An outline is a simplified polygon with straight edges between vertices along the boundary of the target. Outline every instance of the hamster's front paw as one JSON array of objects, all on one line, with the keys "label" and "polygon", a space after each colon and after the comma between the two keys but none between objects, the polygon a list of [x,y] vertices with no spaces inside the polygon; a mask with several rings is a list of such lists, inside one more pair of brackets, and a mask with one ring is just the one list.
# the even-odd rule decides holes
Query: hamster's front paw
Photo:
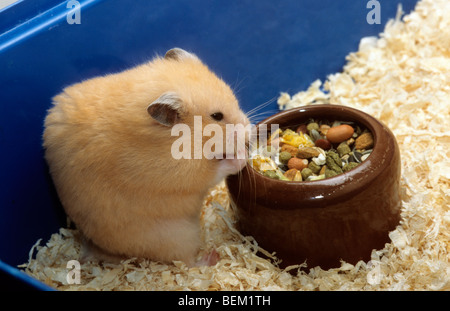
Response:
[{"label": "hamster's front paw", "polygon": [[201,259],[197,262],[195,266],[199,267],[202,266],[214,266],[218,263],[220,259],[220,255],[218,253],[214,248],[211,252],[207,253],[205,253]]}]

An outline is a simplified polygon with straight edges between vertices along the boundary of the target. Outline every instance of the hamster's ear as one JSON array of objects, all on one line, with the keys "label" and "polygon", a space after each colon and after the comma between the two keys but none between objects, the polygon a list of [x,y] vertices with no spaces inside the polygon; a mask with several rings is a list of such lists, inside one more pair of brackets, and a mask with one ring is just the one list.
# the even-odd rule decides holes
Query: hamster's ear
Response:
[{"label": "hamster's ear", "polygon": [[166,59],[173,59],[179,61],[189,58],[194,59],[198,59],[196,55],[188,52],[180,48],[174,48],[168,51],[167,51],[164,57]]},{"label": "hamster's ear", "polygon": [[179,116],[181,111],[181,100],[176,93],[172,92],[168,92],[161,95],[161,96],[148,106],[147,111],[152,118],[161,124],[167,126],[171,126],[175,124],[179,120]]}]

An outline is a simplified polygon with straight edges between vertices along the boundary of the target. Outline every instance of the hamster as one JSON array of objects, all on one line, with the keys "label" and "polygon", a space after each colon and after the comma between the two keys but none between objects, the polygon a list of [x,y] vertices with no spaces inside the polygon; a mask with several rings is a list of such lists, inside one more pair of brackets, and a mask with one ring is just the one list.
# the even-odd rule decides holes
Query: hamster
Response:
[{"label": "hamster", "polygon": [[[213,265],[218,261],[215,251],[197,260],[202,243],[200,235],[200,214],[203,201],[209,189],[228,175],[238,173],[246,164],[244,147],[238,145],[232,154],[241,156],[207,159],[204,155],[199,159],[174,159],[172,146],[179,137],[172,135],[172,128],[178,124],[185,124],[194,130],[196,117],[201,117],[203,128],[210,124],[217,124],[223,131],[223,143],[235,138],[237,132],[227,133],[225,124],[241,124],[245,127],[249,122],[230,87],[213,73],[196,55],[179,48],[168,50],[164,57],[156,57],[149,62],[119,73],[94,78],[65,88],[62,93],[53,97],[53,106],[49,109],[44,123],[43,144],[47,163],[60,200],[67,214],[89,242],[111,256],[147,258],[155,261],[168,262],[175,260],[184,261],[188,266],[201,265]],[[210,137],[206,136],[196,137],[191,133],[194,143],[200,139],[203,146]]]}]

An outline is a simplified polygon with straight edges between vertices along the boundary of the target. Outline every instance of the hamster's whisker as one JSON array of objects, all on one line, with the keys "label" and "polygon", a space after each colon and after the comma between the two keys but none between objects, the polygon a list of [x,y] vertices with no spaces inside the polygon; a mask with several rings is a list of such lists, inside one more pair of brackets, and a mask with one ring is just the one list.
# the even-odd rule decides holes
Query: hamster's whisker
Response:
[{"label": "hamster's whisker", "polygon": [[274,114],[278,112],[278,111],[274,109],[272,110],[265,111],[257,114],[251,115],[253,116],[248,117],[250,122],[253,123],[255,123],[259,117],[267,117]]},{"label": "hamster's whisker", "polygon": [[[240,79],[239,76],[239,72],[238,75],[236,78],[236,80],[232,89],[235,94],[238,94],[245,86],[244,87],[243,83],[246,79],[247,78]],[[242,88],[241,86],[242,84]]]},{"label": "hamster's whisker", "polygon": [[264,103],[255,107],[247,112],[246,111],[246,116],[249,117],[253,116],[251,115],[266,107],[271,104],[275,101],[276,97],[275,97],[271,99],[270,99]]},{"label": "hamster's whisker", "polygon": [[267,101],[255,107],[247,112],[246,115],[250,115],[255,112],[263,108],[272,103],[275,99],[275,97],[271,99],[270,99]]},{"label": "hamster's whisker", "polygon": [[[242,171],[239,171],[238,174],[238,198],[241,192],[241,188],[242,180],[241,182],[242,176]],[[246,168],[245,166],[244,169]]]}]

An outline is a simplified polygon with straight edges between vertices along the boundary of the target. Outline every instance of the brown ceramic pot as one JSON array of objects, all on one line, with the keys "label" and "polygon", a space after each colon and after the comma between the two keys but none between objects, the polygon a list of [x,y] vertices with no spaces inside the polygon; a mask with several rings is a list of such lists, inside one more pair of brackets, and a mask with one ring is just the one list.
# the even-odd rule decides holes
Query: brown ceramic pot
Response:
[{"label": "brown ceramic pot", "polygon": [[368,261],[373,249],[381,249],[389,240],[388,234],[399,224],[401,203],[399,192],[399,184],[401,171],[400,154],[396,139],[387,127],[368,114],[352,108],[335,105],[312,105],[281,112],[266,119],[258,124],[267,124],[269,129],[271,124],[279,124],[280,128],[293,127],[305,122],[310,118],[349,121],[353,121],[369,129],[374,136],[374,147],[370,156],[357,167],[343,174],[331,178],[315,181],[291,182],[271,179],[260,174],[248,165],[239,175],[229,176],[226,180],[230,195],[232,208],[237,212],[239,230],[244,234],[253,236],[261,247],[271,252],[275,251],[278,257],[283,260],[282,267],[306,262],[309,268],[320,266],[324,269],[339,267],[341,259],[352,264],[361,260]]}]

